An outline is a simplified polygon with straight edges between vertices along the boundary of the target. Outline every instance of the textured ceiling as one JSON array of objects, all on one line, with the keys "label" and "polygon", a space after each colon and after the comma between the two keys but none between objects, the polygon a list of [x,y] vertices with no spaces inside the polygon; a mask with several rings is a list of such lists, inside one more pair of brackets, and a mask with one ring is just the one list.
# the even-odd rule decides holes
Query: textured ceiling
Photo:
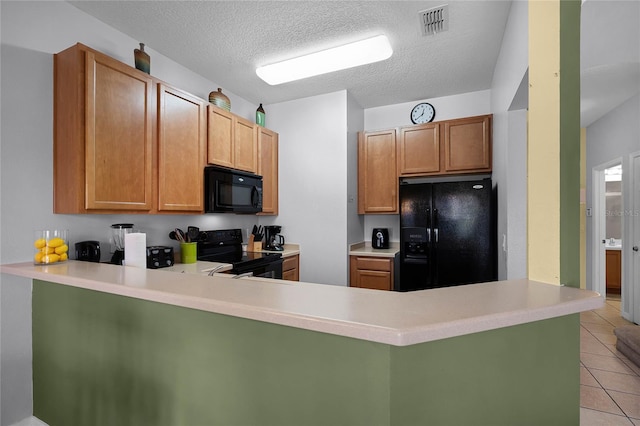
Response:
[{"label": "textured ceiling", "polygon": [[[268,104],[346,89],[365,108],[489,89],[512,1],[452,0],[432,1],[71,1],[73,5],[212,81],[251,102]],[[583,0],[581,20],[581,101],[582,125],[586,126],[640,91],[640,0]],[[270,87],[256,76],[255,67],[321,49],[369,37],[382,33],[388,36],[395,52],[387,61]],[[420,34],[418,11],[449,3],[450,26],[447,32],[425,37]],[[527,107],[526,84],[513,105]]]},{"label": "textured ceiling", "polygon": [[[69,2],[78,8],[142,42],[157,51],[218,84],[223,88],[253,102],[268,104],[347,89],[364,108],[489,89],[510,6],[510,1],[449,1],[449,31],[424,38],[420,32],[418,12],[447,2],[439,1],[209,1],[187,2],[161,1],[91,1]],[[393,56],[386,61],[270,87],[256,76],[255,67],[322,49],[365,38],[383,33],[388,36],[394,51]]]},{"label": "textured ceiling", "polygon": [[640,0],[613,1],[609,0],[583,0],[581,14],[581,126],[586,127],[610,111],[635,95],[640,91]]}]

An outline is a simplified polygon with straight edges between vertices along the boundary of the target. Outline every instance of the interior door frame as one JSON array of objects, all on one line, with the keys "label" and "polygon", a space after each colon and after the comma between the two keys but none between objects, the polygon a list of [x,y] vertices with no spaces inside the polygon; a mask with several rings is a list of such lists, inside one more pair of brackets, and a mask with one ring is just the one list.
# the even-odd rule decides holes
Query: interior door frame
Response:
[{"label": "interior door frame", "polygon": [[[623,163],[623,158],[617,158],[603,163],[592,168],[592,201],[591,242],[592,280],[592,290],[598,292],[606,299],[606,269],[605,246],[601,241],[606,238],[606,197],[605,170],[609,168]],[[624,275],[621,294],[621,298],[624,297]],[[624,236],[624,222],[622,225],[622,232]],[[624,164],[623,166],[623,177],[624,175]]]},{"label": "interior door frame", "polygon": [[621,313],[624,318],[635,323],[640,323],[640,253],[633,252],[633,247],[640,245],[640,199],[637,199],[637,194],[640,194],[640,188],[636,186],[640,184],[640,150],[628,155],[626,190],[623,186],[623,205],[624,211],[623,228],[628,230],[623,237],[623,281],[629,284],[622,288],[623,303],[621,303]]}]

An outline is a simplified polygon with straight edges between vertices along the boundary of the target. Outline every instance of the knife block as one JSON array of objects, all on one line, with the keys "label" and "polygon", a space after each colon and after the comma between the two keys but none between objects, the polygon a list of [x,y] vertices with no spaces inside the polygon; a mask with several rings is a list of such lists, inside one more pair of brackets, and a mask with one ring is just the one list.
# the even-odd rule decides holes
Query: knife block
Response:
[{"label": "knife block", "polygon": [[249,235],[247,249],[249,251],[255,252],[263,250],[262,249],[262,241],[260,240],[255,240],[254,235]]}]

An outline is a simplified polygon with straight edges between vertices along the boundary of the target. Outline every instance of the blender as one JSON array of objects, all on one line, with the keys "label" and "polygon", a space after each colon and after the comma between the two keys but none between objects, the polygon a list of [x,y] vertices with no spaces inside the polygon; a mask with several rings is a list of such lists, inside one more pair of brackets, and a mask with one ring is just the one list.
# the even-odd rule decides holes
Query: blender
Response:
[{"label": "blender", "polygon": [[121,265],[124,259],[125,235],[133,232],[133,224],[125,223],[120,224],[115,224],[111,225],[112,237],[113,243],[115,246],[115,250],[112,256],[110,263],[114,264]]}]

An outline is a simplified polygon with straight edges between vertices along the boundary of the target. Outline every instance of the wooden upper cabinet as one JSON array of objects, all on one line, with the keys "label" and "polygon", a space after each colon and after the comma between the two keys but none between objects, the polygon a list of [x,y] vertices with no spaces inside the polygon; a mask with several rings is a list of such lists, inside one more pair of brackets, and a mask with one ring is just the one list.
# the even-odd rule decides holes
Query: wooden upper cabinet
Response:
[{"label": "wooden upper cabinet", "polygon": [[164,84],[158,84],[158,211],[166,211],[203,212],[204,206],[203,171],[206,161],[206,105],[205,101],[180,90]]},{"label": "wooden upper cabinet", "polygon": [[75,213],[120,211],[147,212],[153,208],[153,132],[155,113],[154,85],[151,77],[79,43],[54,56],[54,213]]},{"label": "wooden upper cabinet", "polygon": [[396,134],[396,130],[387,130],[385,131],[358,133],[358,214],[373,213],[398,213],[398,186]]},{"label": "wooden upper cabinet", "polygon": [[250,121],[236,116],[234,119],[234,168],[254,173],[257,173],[257,126]]},{"label": "wooden upper cabinet", "polygon": [[225,110],[208,104],[208,134],[207,157],[207,163],[232,168],[234,167],[234,152],[233,143],[234,133],[233,114]]},{"label": "wooden upper cabinet", "polygon": [[421,125],[403,128],[400,129],[398,142],[399,150],[398,159],[400,176],[439,173],[441,169],[440,164],[440,127],[438,123],[430,123]]},{"label": "wooden upper cabinet", "polygon": [[86,92],[87,105],[85,117],[86,123],[86,209],[131,210],[150,210],[152,206],[152,158],[153,136],[153,80],[133,71],[129,67],[106,56],[87,52],[86,61]]},{"label": "wooden upper cabinet", "polygon": [[443,122],[444,132],[443,146],[444,154],[444,171],[451,173],[490,172],[492,168],[491,134],[491,115],[480,116],[451,120]]},{"label": "wooden upper cabinet", "polygon": [[399,149],[398,158],[400,176],[416,176],[479,173],[490,172],[492,168],[491,163],[491,115],[479,116],[431,123],[400,128],[398,142]]},{"label": "wooden upper cabinet", "polygon": [[263,177],[263,206],[261,214],[268,215],[278,215],[278,134],[264,127],[258,126],[258,174]]},{"label": "wooden upper cabinet", "polygon": [[208,105],[208,124],[207,163],[247,171],[257,173],[257,135],[256,126],[251,122],[225,110],[212,105]]}]

